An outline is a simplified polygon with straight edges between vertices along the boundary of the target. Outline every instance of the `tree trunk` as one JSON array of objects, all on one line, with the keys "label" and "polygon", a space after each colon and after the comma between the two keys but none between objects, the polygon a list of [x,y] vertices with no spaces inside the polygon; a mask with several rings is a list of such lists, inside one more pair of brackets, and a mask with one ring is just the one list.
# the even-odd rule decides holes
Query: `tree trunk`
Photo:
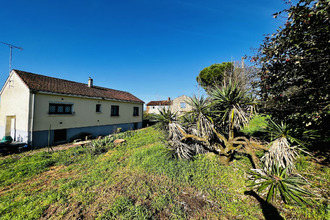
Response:
[{"label": "tree trunk", "polygon": [[228,166],[230,162],[231,156],[230,154],[230,156],[220,155],[219,158],[220,163],[223,165]]}]

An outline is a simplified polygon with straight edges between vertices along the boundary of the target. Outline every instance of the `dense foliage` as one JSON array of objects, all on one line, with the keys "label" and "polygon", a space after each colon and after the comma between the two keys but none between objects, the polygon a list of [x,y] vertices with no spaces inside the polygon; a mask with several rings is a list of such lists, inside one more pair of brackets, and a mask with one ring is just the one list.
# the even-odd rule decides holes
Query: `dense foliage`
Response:
[{"label": "dense foliage", "polygon": [[292,5],[290,8],[275,14],[275,17],[284,14],[288,16],[284,27],[280,27],[277,32],[265,38],[265,39],[259,50],[259,54],[251,60],[256,61],[261,67],[259,88],[260,86],[260,96],[264,103],[264,110],[277,118],[284,119],[300,128],[317,129],[323,129],[323,133],[329,130],[330,96],[330,76],[329,72],[330,62],[330,33],[329,29],[330,25],[329,15],[330,9],[330,0],[324,0],[314,1],[310,0],[300,0],[296,5]]},{"label": "dense foliage", "polygon": [[196,79],[199,84],[207,91],[211,88],[212,88],[216,85],[221,84],[226,77],[226,75],[229,75],[233,70],[234,66],[232,62],[224,62],[220,64],[213,64],[210,66],[205,68],[201,71],[200,72]]}]

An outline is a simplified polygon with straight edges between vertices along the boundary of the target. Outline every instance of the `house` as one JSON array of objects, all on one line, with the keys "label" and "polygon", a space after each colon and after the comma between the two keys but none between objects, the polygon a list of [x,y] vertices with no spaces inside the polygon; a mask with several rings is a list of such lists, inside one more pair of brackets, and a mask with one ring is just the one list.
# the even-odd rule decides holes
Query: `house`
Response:
[{"label": "house", "polygon": [[46,76],[18,70],[12,70],[0,93],[1,98],[0,109],[0,137],[7,136],[12,136],[14,140],[28,143],[35,147],[40,147],[47,146],[49,141],[52,144],[69,141],[83,133],[88,133],[93,136],[106,135],[114,132],[119,128],[123,130],[142,128],[143,106],[144,102],[130,93],[96,86],[93,85],[93,80],[89,77],[88,84],[80,83]]},{"label": "house", "polygon": [[164,108],[167,109],[170,107],[171,103],[171,101],[169,97],[168,100],[156,101],[151,101],[145,106],[147,106],[146,113],[151,114],[159,114],[159,110]]},{"label": "house", "polygon": [[181,113],[187,112],[191,110],[191,106],[187,103],[189,103],[189,97],[184,95],[181,96],[176,98],[171,101],[171,99],[160,101],[151,101],[147,104],[147,108],[146,112],[150,114],[151,113],[157,114],[159,113],[159,109],[163,108],[168,109],[168,108],[171,109],[172,112],[176,112],[179,114],[183,114]]},{"label": "house", "polygon": [[173,100],[170,107],[172,112],[177,112],[179,115],[189,111],[191,110],[191,106],[189,104],[189,97],[185,95],[183,95],[174,99]]}]

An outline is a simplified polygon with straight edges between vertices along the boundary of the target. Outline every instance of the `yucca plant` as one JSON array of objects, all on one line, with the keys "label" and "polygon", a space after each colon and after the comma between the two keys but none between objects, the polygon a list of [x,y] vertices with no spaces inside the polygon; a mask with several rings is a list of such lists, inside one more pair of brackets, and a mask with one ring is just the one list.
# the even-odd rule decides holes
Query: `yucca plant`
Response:
[{"label": "yucca plant", "polygon": [[115,140],[114,139],[112,135],[111,136],[107,136],[103,138],[95,140],[93,140],[85,146],[89,151],[91,155],[97,155],[102,154],[108,151],[110,143],[111,143]]},{"label": "yucca plant", "polygon": [[251,117],[253,112],[253,106],[254,102],[249,96],[246,90],[239,87],[238,83],[233,82],[230,80],[226,86],[220,87],[216,87],[211,93],[212,101],[215,112],[224,124],[228,126],[229,137],[233,135],[234,128],[239,129],[244,125],[246,125]]},{"label": "yucca plant", "polygon": [[278,194],[285,204],[294,201],[300,205],[307,204],[311,203],[304,197],[310,197],[314,195],[311,192],[301,187],[310,184],[300,176],[291,175],[287,172],[287,168],[284,168],[274,163],[272,169],[252,169],[250,178],[248,179],[253,182],[249,187],[255,188],[259,193],[265,191],[263,190],[268,190],[266,201],[268,202],[273,201],[278,198]]},{"label": "yucca plant", "polygon": [[182,136],[181,131],[186,131],[186,129],[181,125],[177,119],[177,114],[168,109],[162,108],[164,109],[160,109],[159,113],[155,116],[158,121],[156,127],[164,132],[167,137],[168,143],[170,147],[175,153],[179,158],[185,159],[189,159],[198,153],[204,153],[206,152],[203,146],[197,143],[192,143],[188,140]]},{"label": "yucca plant", "polygon": [[166,107],[159,109],[159,114],[155,114],[154,116],[155,120],[157,120],[158,123],[156,125],[157,128],[167,133],[168,133],[169,129],[169,124],[177,120],[177,114],[176,112],[172,112],[169,108],[164,108]]},{"label": "yucca plant", "polygon": [[193,96],[194,97],[190,97],[187,101],[187,102],[189,106],[190,104],[191,110],[186,113],[184,117],[187,118],[185,119],[190,118],[192,121],[192,123],[187,125],[187,126],[192,133],[198,136],[212,138],[213,134],[212,125],[213,125],[213,121],[211,117],[210,116],[210,106],[211,104],[209,99],[208,98],[204,98],[204,96],[199,97]]},{"label": "yucca plant", "polygon": [[[191,139],[195,140],[195,143],[202,143],[207,148],[216,150],[220,156],[221,163],[228,165],[235,151],[242,149],[251,156],[254,166],[258,167],[259,161],[255,153],[253,148],[260,148],[264,149],[263,146],[252,144],[246,137],[242,136],[235,137],[235,128],[238,129],[249,120],[250,116],[249,111],[252,103],[247,94],[247,91],[241,88],[234,82],[229,81],[227,85],[221,88],[217,88],[212,91],[210,100],[212,105],[213,112],[210,111],[210,105],[204,108],[200,107],[205,102],[202,100],[196,100],[196,98],[191,98],[191,104],[194,110],[190,113],[195,115],[197,127],[200,126],[200,131],[195,132],[187,130],[179,129],[184,139]],[[220,125],[226,125],[227,129],[227,132],[220,132],[224,127]],[[215,138],[209,138],[213,136]]]},{"label": "yucca plant", "polygon": [[261,159],[266,169],[272,169],[274,166],[276,164],[282,168],[286,168],[288,172],[292,172],[295,167],[294,164],[296,158],[298,154],[298,150],[306,151],[302,150],[303,142],[295,138],[290,134],[290,130],[288,126],[284,123],[278,124],[269,118],[268,121],[268,125],[266,131],[271,137],[271,141],[270,146],[268,151]]}]

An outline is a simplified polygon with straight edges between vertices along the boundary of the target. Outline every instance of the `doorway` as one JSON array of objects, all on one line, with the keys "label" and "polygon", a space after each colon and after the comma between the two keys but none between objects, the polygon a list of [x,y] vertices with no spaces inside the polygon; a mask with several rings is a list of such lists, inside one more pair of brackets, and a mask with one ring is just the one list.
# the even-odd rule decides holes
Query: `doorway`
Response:
[{"label": "doorway", "polygon": [[54,130],[54,143],[65,142],[66,142],[67,138],[67,129],[61,129],[59,130]]},{"label": "doorway", "polygon": [[16,140],[16,116],[6,116],[6,121],[5,132],[5,136],[11,136],[15,142]]}]

